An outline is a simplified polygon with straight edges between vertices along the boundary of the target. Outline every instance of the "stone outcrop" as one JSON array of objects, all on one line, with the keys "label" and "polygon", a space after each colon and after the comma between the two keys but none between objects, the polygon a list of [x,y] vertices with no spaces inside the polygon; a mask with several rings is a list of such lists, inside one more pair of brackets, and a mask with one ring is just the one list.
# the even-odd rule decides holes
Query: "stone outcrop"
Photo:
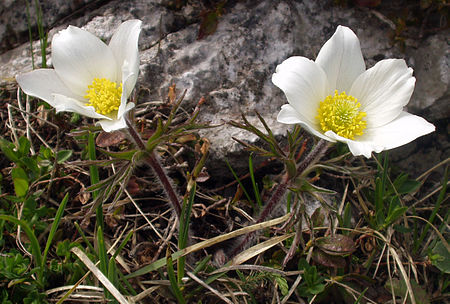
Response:
[{"label": "stone outcrop", "polygon": [[[107,40],[122,21],[136,17],[144,22],[140,41],[141,59],[140,75],[138,85],[149,90],[148,99],[153,100],[162,99],[166,94],[169,86],[175,84],[180,91],[186,89],[185,107],[193,106],[203,95],[207,100],[200,119],[217,124],[240,118],[241,113],[247,115],[250,121],[256,122],[255,110],[262,114],[276,135],[284,135],[287,127],[276,122],[276,116],[280,108],[286,101],[282,92],[271,83],[271,77],[277,65],[290,56],[299,55],[314,59],[325,41],[332,35],[339,24],[349,26],[358,35],[367,67],[384,58],[405,58],[409,66],[413,67],[417,80],[416,91],[407,109],[416,114],[425,114],[426,118],[438,126],[438,132],[394,152],[394,159],[406,160],[402,166],[414,164],[417,173],[447,156],[449,147],[445,122],[449,115],[449,65],[448,30],[405,45],[404,51],[394,45],[388,34],[392,31],[391,24],[370,9],[344,8],[333,5],[333,1],[295,1],[291,0],[263,1],[228,1],[220,13],[216,29],[202,39],[198,40],[200,24],[208,8],[196,1],[189,1],[177,9],[174,3],[183,2],[158,0],[152,1],[133,0],[125,1],[105,1],[99,8],[85,11],[82,16],[67,18],[61,23],[53,20],[46,24],[59,24],[50,30],[49,41],[54,33],[70,24],[80,26]],[[240,155],[242,147],[231,139],[232,136],[250,141],[257,139],[247,133],[226,125],[202,132],[212,143],[212,159],[219,160],[225,157],[244,160],[243,167],[247,161]],[[11,81],[15,74],[32,69],[28,44],[26,43],[1,55],[1,83]],[[433,158],[418,169],[419,160],[407,160],[416,152]],[[89,1],[71,1],[86,5]]]}]

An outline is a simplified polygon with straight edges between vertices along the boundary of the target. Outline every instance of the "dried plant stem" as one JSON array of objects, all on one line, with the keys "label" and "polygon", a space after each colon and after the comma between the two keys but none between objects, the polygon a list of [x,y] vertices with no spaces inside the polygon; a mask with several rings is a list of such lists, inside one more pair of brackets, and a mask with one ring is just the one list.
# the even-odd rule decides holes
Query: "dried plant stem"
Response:
[{"label": "dried plant stem", "polygon": [[[267,218],[282,199],[287,191],[290,180],[288,174],[285,174],[282,179],[282,180],[275,190],[273,194],[261,213],[256,223],[261,223]],[[328,142],[322,139],[321,139],[313,149],[297,167],[297,177],[306,171],[305,170],[317,162],[323,156],[326,151],[328,147]],[[246,235],[246,237],[242,240],[238,246],[234,248],[232,252],[232,256],[236,255],[236,254],[242,250],[253,236],[255,232],[253,232]]]},{"label": "dried plant stem", "polygon": [[[144,160],[148,163],[155,173],[161,184],[168,198],[168,199],[176,213],[179,220],[181,213],[181,205],[177,194],[172,185],[171,180],[162,166],[154,151],[147,151],[147,154]],[[126,118],[127,129],[131,137],[140,150],[146,151],[146,146],[140,136],[131,122]]]}]

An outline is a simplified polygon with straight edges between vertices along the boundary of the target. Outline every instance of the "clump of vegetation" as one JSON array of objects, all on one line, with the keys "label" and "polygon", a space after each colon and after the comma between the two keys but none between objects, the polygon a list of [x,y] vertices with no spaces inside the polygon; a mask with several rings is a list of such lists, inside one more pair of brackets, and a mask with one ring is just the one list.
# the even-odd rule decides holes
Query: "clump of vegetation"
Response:
[{"label": "clump of vegetation", "polygon": [[[376,303],[400,298],[412,303],[444,302],[448,288],[447,197],[448,159],[414,180],[403,174],[391,176],[387,153],[367,164],[352,156],[342,144],[332,149],[320,160],[311,161],[301,175],[287,168],[302,164],[317,144],[298,127],[288,134],[286,143],[277,142],[262,118],[264,132],[244,119],[242,123],[232,121],[232,126],[243,128],[260,136],[263,145],[245,144],[247,149],[275,163],[285,163],[286,172],[257,166],[249,154],[249,173],[226,186],[229,194],[211,189],[206,161],[209,143],[188,127],[198,113],[198,107],[191,116],[179,110],[180,103],[173,96],[159,103],[143,104],[144,111],[133,120],[140,134],[150,143],[172,179],[177,193],[186,193],[180,197],[181,211],[178,218],[147,166],[131,141],[119,133],[102,133],[91,127],[74,130],[75,126],[63,122],[71,120],[68,114],[55,114],[50,110],[36,110],[21,111],[16,102],[32,100],[23,97],[6,100],[9,118],[6,122],[14,126],[1,140],[3,159],[0,225],[2,229],[0,267],[2,298],[5,303],[60,301],[85,297],[90,301],[105,299],[140,302],[150,297],[158,301],[199,302],[211,303],[219,299],[230,303],[284,301],[304,301],[316,303],[345,302]],[[445,172],[440,184],[427,184],[428,174],[444,166]],[[98,223],[98,218],[92,213],[95,191],[104,215],[103,229]],[[89,161],[89,134],[97,134],[97,159]],[[268,201],[287,210],[286,215],[274,218],[273,206],[266,212]],[[89,168],[98,165],[100,182],[91,186]],[[313,201],[320,206],[311,213],[306,211]],[[101,272],[106,277],[108,284],[101,280]],[[277,193],[281,187],[285,193]],[[339,182],[330,182],[331,177]]]}]

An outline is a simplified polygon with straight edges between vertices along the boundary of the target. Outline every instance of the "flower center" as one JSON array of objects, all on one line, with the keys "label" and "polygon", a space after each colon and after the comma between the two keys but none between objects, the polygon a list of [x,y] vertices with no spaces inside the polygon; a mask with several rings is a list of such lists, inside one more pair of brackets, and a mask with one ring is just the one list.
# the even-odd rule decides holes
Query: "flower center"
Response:
[{"label": "flower center", "polygon": [[117,110],[118,110],[121,102],[122,88],[122,84],[118,85],[116,83],[109,80],[105,78],[94,78],[92,84],[88,86],[88,90],[86,92],[85,98],[89,100],[86,104],[88,106],[93,106],[97,113],[105,115]]},{"label": "flower center", "polygon": [[344,92],[340,93],[340,95],[336,89],[334,96],[328,95],[320,104],[318,110],[318,114],[316,117],[319,121],[323,131],[325,132],[330,130],[334,132],[338,135],[353,140],[355,136],[359,136],[363,134],[363,131],[366,127],[367,123],[363,119],[366,115],[366,113],[359,110],[360,105],[355,97],[348,95]]}]

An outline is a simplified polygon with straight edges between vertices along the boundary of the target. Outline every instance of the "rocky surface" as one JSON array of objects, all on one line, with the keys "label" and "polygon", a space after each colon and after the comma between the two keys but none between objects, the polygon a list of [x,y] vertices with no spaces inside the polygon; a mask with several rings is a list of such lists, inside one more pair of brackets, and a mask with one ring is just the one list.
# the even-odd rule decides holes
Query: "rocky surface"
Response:
[{"label": "rocky surface", "polygon": [[[290,0],[264,1],[228,1],[220,14],[216,29],[210,34],[198,40],[201,19],[208,10],[218,6],[211,1],[210,6],[197,1],[189,1],[177,8],[182,1],[152,1],[134,0],[124,1],[103,1],[97,8],[85,10],[81,16],[67,17],[59,23],[56,19],[58,15],[49,16],[44,12],[44,18],[51,18],[46,24],[58,24],[49,31],[49,42],[54,33],[70,24],[80,26],[107,40],[122,21],[137,17],[144,22],[140,41],[141,57],[141,72],[138,85],[149,90],[148,98],[152,100],[161,99],[165,96],[170,85],[175,84],[180,91],[186,89],[185,107],[193,106],[203,95],[207,100],[200,118],[218,124],[239,118],[241,113],[246,114],[251,122],[256,122],[254,111],[260,112],[276,135],[284,135],[287,127],[276,122],[276,116],[285,99],[281,91],[271,83],[271,76],[277,65],[290,56],[297,55],[315,58],[323,43],[332,35],[339,24],[349,26],[357,33],[368,68],[382,58],[405,58],[409,66],[414,68],[417,81],[415,93],[407,109],[416,114],[426,114],[426,118],[438,126],[438,132],[393,152],[394,159],[402,160],[401,166],[410,171],[413,165],[416,173],[447,157],[449,149],[446,120],[449,116],[449,40],[448,30],[420,40],[407,41],[404,50],[397,47],[389,37],[392,24],[372,10],[355,8],[343,8],[333,5],[333,1],[294,1]],[[242,167],[247,162],[240,152],[242,147],[232,140],[232,136],[251,141],[257,139],[237,129],[224,125],[204,132],[212,143],[212,160],[221,160],[225,156],[233,161],[243,160]],[[28,42],[0,56],[0,74],[2,83],[11,81],[15,74],[32,69]],[[85,5],[89,0],[69,2]],[[425,154],[427,161],[422,161]]]},{"label": "rocky surface", "polygon": [[[46,28],[51,28],[63,23],[69,22],[80,15],[87,9],[93,10],[107,1],[81,0],[47,0],[43,1],[25,0],[1,0],[0,5],[0,54],[29,41],[28,26],[28,17],[30,18],[30,22],[35,38],[38,36],[36,23],[37,13],[40,7],[43,16],[42,25]],[[41,4],[36,8],[36,2]]]}]

